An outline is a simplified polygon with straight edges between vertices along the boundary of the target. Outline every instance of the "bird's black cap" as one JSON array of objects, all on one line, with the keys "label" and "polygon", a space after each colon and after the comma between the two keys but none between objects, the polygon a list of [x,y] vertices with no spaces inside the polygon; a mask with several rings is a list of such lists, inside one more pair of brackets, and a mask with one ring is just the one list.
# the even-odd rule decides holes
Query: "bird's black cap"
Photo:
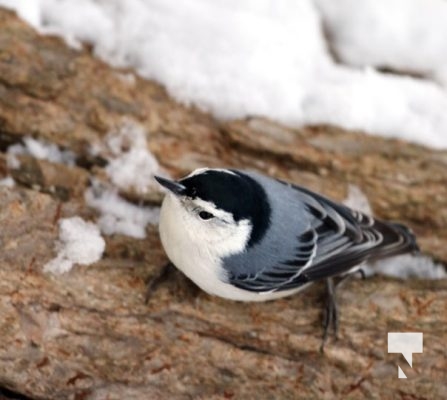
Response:
[{"label": "bird's black cap", "polygon": [[249,176],[239,171],[233,170],[206,170],[195,175],[182,179],[178,183],[185,187],[184,195],[193,198],[199,198],[205,201],[214,203],[216,207],[232,214],[235,221],[239,221],[243,219],[247,219],[251,221],[253,227],[248,245],[251,246],[259,241],[264,235],[269,225],[271,212],[268,200],[265,191],[259,183]]}]

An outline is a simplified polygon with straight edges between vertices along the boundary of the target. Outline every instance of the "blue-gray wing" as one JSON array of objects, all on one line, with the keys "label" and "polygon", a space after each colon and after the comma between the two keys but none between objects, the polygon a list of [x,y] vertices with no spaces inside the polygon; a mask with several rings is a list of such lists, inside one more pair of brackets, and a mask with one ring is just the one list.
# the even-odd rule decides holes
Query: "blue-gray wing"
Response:
[{"label": "blue-gray wing", "polygon": [[[289,290],[310,282],[342,274],[365,261],[391,256],[417,250],[417,246],[413,235],[404,225],[383,222],[339,204],[304,188],[279,182],[283,189],[284,199],[274,206],[274,211],[280,214],[272,215],[275,227],[271,226],[269,232],[261,242],[242,255],[232,256],[227,259],[225,265],[229,281],[234,285],[242,289],[259,292]],[[282,191],[271,183],[270,190]],[[277,196],[270,201],[277,201]],[[294,198],[295,204],[291,204]],[[279,215],[285,211],[285,215]]]}]

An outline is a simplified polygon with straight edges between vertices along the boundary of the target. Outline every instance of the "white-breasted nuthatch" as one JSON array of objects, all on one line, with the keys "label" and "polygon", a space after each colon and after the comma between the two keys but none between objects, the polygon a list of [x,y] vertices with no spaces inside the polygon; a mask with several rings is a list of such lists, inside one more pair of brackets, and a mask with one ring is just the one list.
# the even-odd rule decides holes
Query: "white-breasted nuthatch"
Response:
[{"label": "white-breasted nuthatch", "polygon": [[[159,230],[163,246],[171,262],[202,289],[210,294],[233,300],[248,301],[264,301],[283,297],[297,292],[313,282],[346,274],[363,262],[419,250],[414,237],[409,229],[400,224],[378,220],[330,200],[307,189],[264,176],[258,173],[229,169],[205,169],[196,170],[178,182],[159,177],[154,178],[169,191],[162,204]],[[332,299],[327,311],[326,324],[336,324],[336,307]],[[331,295],[334,288],[327,286]]]}]

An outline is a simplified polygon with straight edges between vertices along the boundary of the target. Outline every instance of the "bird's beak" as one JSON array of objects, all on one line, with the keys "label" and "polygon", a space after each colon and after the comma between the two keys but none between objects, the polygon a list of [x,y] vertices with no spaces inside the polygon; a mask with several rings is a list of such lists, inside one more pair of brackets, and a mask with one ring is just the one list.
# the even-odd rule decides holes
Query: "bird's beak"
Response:
[{"label": "bird's beak", "polygon": [[186,190],[185,186],[175,181],[160,177],[161,176],[154,176],[155,180],[161,185],[176,195],[181,195],[185,194]]}]

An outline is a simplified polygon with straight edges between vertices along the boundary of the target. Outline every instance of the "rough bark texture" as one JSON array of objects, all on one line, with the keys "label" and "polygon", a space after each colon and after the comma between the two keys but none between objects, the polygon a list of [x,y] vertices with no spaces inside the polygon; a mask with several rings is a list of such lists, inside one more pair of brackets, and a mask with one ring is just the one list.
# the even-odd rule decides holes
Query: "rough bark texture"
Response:
[{"label": "rough bark texture", "polygon": [[[148,305],[144,304],[145,279],[166,262],[155,228],[149,228],[146,240],[137,240],[118,235],[107,238],[107,248],[103,260],[89,267],[75,267],[70,273],[56,277],[42,272],[42,266],[53,257],[58,218],[78,215],[92,219],[95,213],[86,206],[82,197],[92,175],[104,179],[104,158],[89,155],[88,149],[125,118],[142,125],[148,133],[149,148],[167,170],[178,176],[200,166],[232,166],[256,169],[304,185],[340,200],[345,197],[348,183],[355,183],[368,195],[377,216],[401,221],[413,227],[424,252],[445,264],[447,257],[447,154],[395,140],[387,140],[329,127],[314,127],[292,130],[262,119],[222,123],[195,109],[176,104],[159,85],[136,77],[131,72],[110,68],[87,52],[69,49],[61,40],[40,36],[10,13],[0,10],[0,148],[1,152],[27,134],[75,151],[78,165],[69,167],[22,156],[20,169],[8,171],[5,154],[0,152],[0,178],[10,172],[18,183],[14,188],[0,187],[0,388],[0,397],[12,398],[15,393],[35,399],[233,399],[360,398],[443,399],[447,393],[447,281],[398,281],[382,278],[349,281],[339,293],[341,312],[340,341],[328,343],[325,354],[319,354],[322,286],[315,285],[303,295],[264,304],[243,304],[217,299],[200,292],[193,295],[180,276],[158,290]],[[391,331],[419,331],[424,333],[424,353],[414,355],[412,370],[400,355],[387,353],[387,335]],[[409,379],[397,379],[397,364],[401,365]],[[160,194],[150,193],[145,200],[159,202]],[[131,199],[138,196],[134,193],[123,193]]]}]

